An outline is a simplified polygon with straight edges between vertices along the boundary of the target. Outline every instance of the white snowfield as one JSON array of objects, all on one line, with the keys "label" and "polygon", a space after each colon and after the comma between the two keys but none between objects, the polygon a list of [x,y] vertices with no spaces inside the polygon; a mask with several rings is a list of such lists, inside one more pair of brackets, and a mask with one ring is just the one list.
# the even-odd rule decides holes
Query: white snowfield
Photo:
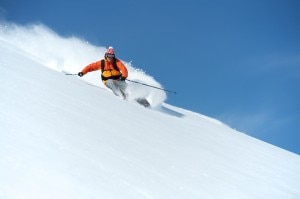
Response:
[{"label": "white snowfield", "polygon": [[[89,85],[87,81],[75,76],[67,76],[57,70],[49,69],[49,65],[41,63],[29,52],[12,41],[14,37],[7,39],[7,32],[0,34],[0,156],[0,199],[7,199],[201,199],[300,199],[300,156],[263,142],[236,131],[214,119],[164,103],[164,93],[148,90],[146,94],[159,98],[154,109],[145,108],[132,101],[125,101],[115,96],[108,90]],[[64,44],[65,40],[57,37],[53,43],[53,50],[56,50],[55,42]],[[145,74],[143,81],[147,83],[157,82]],[[72,72],[71,64],[62,64],[63,68]],[[84,48],[82,54],[88,53]]]}]

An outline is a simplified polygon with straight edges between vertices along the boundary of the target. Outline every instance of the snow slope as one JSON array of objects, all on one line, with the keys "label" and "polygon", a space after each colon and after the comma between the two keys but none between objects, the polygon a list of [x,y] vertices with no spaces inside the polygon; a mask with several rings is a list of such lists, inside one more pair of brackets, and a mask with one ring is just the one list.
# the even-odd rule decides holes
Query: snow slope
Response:
[{"label": "snow slope", "polygon": [[120,99],[107,90],[92,86],[74,76],[66,76],[57,70],[48,69],[48,65],[40,62],[26,50],[15,43],[5,40],[2,33],[0,40],[0,66],[1,70],[0,91],[0,199],[7,199],[70,199],[94,199],[98,198],[113,199],[189,199],[210,198],[247,199],[253,198],[292,199],[300,199],[300,160],[299,156],[245,135],[232,129],[218,121],[206,116],[163,103],[154,109],[147,109],[133,102]]},{"label": "snow slope", "polygon": [[[54,70],[59,71],[63,71],[77,74],[80,71],[87,65],[92,62],[97,61],[103,58],[106,48],[94,46],[83,40],[72,36],[73,37],[64,38],[58,35],[50,29],[41,24],[35,24],[24,26],[22,26],[10,23],[0,23],[0,39],[22,50],[27,53],[27,55],[37,62]],[[166,100],[166,93],[160,90],[156,90],[149,87],[141,87],[137,84],[128,82],[129,86],[128,85],[129,100],[132,100],[136,98],[146,98],[154,107],[158,106]],[[162,87],[154,78],[139,69],[134,67],[131,62],[127,62],[121,59],[118,55],[118,49],[115,49],[117,57],[122,60],[127,67],[129,72],[128,79],[135,81],[148,84],[157,87]],[[83,79],[91,84],[101,88],[105,87],[100,80],[99,72],[94,72],[86,75],[81,79]]]}]

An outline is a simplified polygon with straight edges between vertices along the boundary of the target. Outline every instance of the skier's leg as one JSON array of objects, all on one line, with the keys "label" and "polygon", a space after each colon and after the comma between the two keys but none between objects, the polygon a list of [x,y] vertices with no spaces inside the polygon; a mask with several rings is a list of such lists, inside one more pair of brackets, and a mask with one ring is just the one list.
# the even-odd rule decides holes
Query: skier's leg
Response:
[{"label": "skier's leg", "polygon": [[124,81],[117,81],[115,82],[119,89],[122,94],[122,95],[124,98],[125,100],[127,97],[127,91],[126,93],[127,83]]},{"label": "skier's leg", "polygon": [[114,94],[118,96],[123,96],[121,92],[120,91],[119,87],[115,84],[115,80],[109,79],[106,81],[106,86],[110,89],[111,89]]}]

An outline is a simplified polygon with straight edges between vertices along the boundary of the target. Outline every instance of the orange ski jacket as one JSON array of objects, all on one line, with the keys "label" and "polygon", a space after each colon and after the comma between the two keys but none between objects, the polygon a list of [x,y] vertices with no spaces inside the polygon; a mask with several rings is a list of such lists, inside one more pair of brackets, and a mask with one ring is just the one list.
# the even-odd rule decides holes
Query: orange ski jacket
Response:
[{"label": "orange ski jacket", "polygon": [[[104,59],[103,60],[97,61],[86,66],[81,72],[85,75],[86,73],[98,70],[101,70],[102,75],[101,73],[103,83],[106,84],[106,81],[109,79],[119,79],[122,75],[122,77],[127,78],[128,76],[128,71],[124,64],[120,61],[121,60],[116,59],[110,62],[108,60]],[[103,62],[103,69],[102,71],[102,66],[101,62]]]}]

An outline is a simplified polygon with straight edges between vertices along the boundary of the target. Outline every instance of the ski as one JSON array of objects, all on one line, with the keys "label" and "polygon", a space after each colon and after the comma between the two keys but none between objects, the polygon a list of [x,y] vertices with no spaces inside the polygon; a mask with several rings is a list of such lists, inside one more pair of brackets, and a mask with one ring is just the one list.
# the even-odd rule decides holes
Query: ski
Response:
[{"label": "ski", "polygon": [[135,99],[136,102],[141,105],[145,107],[150,107],[150,103],[146,100],[148,99],[142,98],[139,98]]}]

